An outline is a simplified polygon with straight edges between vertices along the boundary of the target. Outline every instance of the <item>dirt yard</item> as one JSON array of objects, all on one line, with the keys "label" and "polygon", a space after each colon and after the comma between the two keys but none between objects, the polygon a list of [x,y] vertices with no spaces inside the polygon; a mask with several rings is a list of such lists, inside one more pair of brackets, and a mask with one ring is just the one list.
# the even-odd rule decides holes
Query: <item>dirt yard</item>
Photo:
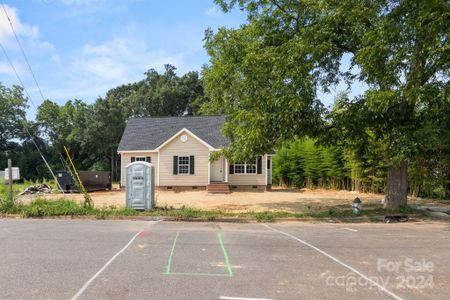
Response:
[{"label": "dirt yard", "polygon": [[[346,191],[295,189],[273,189],[272,191],[264,192],[234,192],[230,194],[209,194],[205,191],[191,191],[187,192],[159,191],[156,194],[156,205],[160,207],[164,206],[178,208],[184,205],[198,209],[211,210],[218,210],[230,212],[265,211],[287,211],[294,212],[315,211],[324,209],[328,207],[334,207],[338,209],[350,208],[354,198],[358,197],[362,200],[363,206],[368,207],[379,206],[383,195],[373,194],[368,194]],[[120,190],[115,190],[111,191],[97,192],[90,193],[96,207],[105,207],[110,206],[123,207],[125,204],[125,192]],[[440,201],[416,198],[412,198],[408,200],[410,204],[447,206],[450,205],[450,201]],[[83,201],[83,196],[80,194],[66,194],[65,197],[79,201]],[[61,194],[53,194],[46,197],[52,199],[61,198]],[[20,200],[25,202],[32,199],[28,197]]]}]

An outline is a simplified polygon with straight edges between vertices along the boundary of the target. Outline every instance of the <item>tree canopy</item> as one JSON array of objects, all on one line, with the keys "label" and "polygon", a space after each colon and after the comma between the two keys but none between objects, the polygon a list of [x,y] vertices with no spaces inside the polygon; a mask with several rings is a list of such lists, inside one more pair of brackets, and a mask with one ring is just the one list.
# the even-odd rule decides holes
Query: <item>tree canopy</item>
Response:
[{"label": "tree canopy", "polygon": [[19,136],[23,128],[23,123],[26,115],[25,111],[27,107],[27,101],[23,94],[23,90],[18,86],[14,86],[11,88],[4,87],[0,82],[0,150],[3,150],[7,142],[14,138]]},{"label": "tree canopy", "polygon": [[[145,73],[145,78],[137,82],[122,85],[109,90],[104,97],[99,98],[91,105],[80,99],[68,100],[62,105],[47,99],[38,107],[35,122],[25,122],[26,100],[22,93],[22,89],[16,86],[9,88],[0,85],[0,129],[2,133],[0,137],[0,168],[6,167],[5,150],[9,151],[14,160],[15,164],[23,170],[22,174],[29,179],[48,178],[50,175],[34,145],[34,140],[54,169],[63,169],[62,162],[65,156],[63,145],[68,147],[79,169],[84,170],[88,169],[112,171],[114,180],[119,177],[117,148],[129,117],[166,116],[178,116],[198,114],[201,106],[206,100],[203,90],[203,81],[197,72],[189,72],[181,76],[176,75],[176,67],[166,64],[164,72],[160,73],[153,69]],[[25,123],[33,139],[23,130]]]},{"label": "tree canopy", "polygon": [[[392,171],[406,172],[406,162],[412,158],[417,151],[418,137],[426,127],[427,120],[434,120],[442,114],[435,108],[449,105],[448,89],[450,8],[447,1],[403,1],[357,0],[346,1],[330,0],[308,1],[274,0],[216,0],[217,4],[226,12],[237,6],[247,12],[248,22],[237,29],[220,28],[217,32],[207,31],[205,46],[211,58],[211,65],[204,70],[206,94],[212,99],[207,107],[211,110],[219,108],[230,116],[224,132],[234,141],[228,152],[229,157],[244,157],[255,153],[263,153],[274,147],[278,147],[296,137],[319,136],[340,141],[343,145],[355,149],[360,158],[370,155],[369,139],[375,140],[384,147],[383,158]],[[318,95],[322,92],[327,92],[341,81],[351,84],[358,81],[364,82],[368,87],[365,92],[353,98],[340,98],[331,112],[325,113]],[[392,193],[393,206],[406,203],[406,192]],[[392,191],[405,188],[403,184],[395,180],[390,181]],[[349,56],[351,63],[347,66],[342,64],[343,56]],[[442,129],[442,124],[432,124]]]}]

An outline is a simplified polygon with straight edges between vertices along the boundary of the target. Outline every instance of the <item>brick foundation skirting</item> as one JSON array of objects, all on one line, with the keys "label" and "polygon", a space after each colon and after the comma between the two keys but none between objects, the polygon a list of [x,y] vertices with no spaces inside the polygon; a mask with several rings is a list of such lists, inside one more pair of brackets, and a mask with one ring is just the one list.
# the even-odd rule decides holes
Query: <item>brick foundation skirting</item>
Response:
[{"label": "brick foundation skirting", "polygon": [[[191,191],[202,191],[206,190],[207,186],[157,186],[156,185],[155,190],[160,191],[172,191],[176,192]],[[271,185],[258,185],[254,186],[250,185],[230,185],[230,190],[233,191],[270,191],[271,189]],[[125,186],[121,186],[121,190],[125,190]]]},{"label": "brick foundation skirting", "polygon": [[265,191],[270,190],[270,187],[265,185],[230,185],[231,191]]},{"label": "brick foundation skirting", "polygon": [[176,192],[191,191],[202,190],[206,190],[206,186],[158,186],[157,185],[156,190],[163,191],[172,191]]}]

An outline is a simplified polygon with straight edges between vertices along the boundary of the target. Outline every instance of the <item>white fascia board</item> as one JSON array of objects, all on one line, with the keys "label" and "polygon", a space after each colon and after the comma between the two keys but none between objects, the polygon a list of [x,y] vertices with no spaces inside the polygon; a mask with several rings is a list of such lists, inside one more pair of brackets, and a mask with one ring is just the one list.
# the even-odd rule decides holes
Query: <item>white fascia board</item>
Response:
[{"label": "white fascia board", "polygon": [[118,151],[118,154],[127,153],[138,153],[147,152],[156,153],[159,151],[155,150],[121,150],[123,151]]}]

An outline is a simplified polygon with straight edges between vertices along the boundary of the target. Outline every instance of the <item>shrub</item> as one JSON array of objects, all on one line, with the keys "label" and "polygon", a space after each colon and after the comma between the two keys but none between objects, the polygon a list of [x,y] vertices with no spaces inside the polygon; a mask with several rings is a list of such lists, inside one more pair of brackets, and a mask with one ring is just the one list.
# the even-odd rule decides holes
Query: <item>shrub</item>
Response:
[{"label": "shrub", "polygon": [[72,200],[60,199],[56,201],[51,201],[39,198],[26,205],[22,205],[17,208],[23,216],[28,217],[51,216],[57,216],[68,215],[72,216],[77,215],[86,215],[91,213],[90,209],[84,207]]},{"label": "shrub", "polygon": [[274,216],[272,212],[266,211],[265,212],[255,213],[255,217],[258,222],[273,222],[274,218]]}]

